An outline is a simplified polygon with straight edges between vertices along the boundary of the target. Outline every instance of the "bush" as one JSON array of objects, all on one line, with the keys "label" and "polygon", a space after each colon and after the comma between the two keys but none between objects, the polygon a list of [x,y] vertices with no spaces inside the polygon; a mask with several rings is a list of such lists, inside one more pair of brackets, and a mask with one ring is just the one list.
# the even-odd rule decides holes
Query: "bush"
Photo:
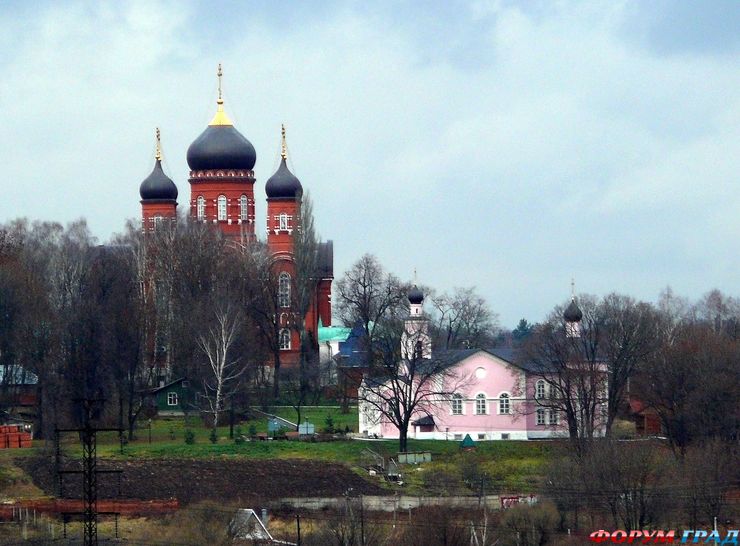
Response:
[{"label": "bush", "polygon": [[217,431],[214,427],[210,432],[209,436],[209,440],[210,440],[212,444],[216,444],[218,441]]},{"label": "bush", "polygon": [[503,545],[520,546],[537,546],[548,543],[551,538],[559,520],[559,516],[555,507],[550,503],[543,503],[531,506],[526,504],[516,505],[506,510],[501,519],[500,527],[504,534]]},{"label": "bush", "polygon": [[237,426],[235,429],[234,442],[236,444],[240,444],[244,443],[244,439],[241,427]]},{"label": "bush", "polygon": [[251,437],[255,437],[257,433],[257,430],[255,425],[254,424],[250,424],[248,430],[249,436]]},{"label": "bush", "polygon": [[184,439],[186,444],[191,445],[195,443],[195,436],[194,432],[190,429],[186,429],[184,435]]}]

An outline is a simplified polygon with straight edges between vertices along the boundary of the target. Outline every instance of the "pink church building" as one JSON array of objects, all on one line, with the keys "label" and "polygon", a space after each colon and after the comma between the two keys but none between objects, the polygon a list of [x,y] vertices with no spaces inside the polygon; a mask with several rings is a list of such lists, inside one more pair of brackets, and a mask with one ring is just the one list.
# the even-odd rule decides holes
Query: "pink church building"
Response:
[{"label": "pink church building", "polygon": [[[446,394],[433,397],[419,405],[410,422],[407,438],[449,440],[462,440],[467,433],[475,441],[498,440],[526,440],[568,437],[567,425],[556,410],[542,407],[536,399],[551,396],[547,383],[535,369],[516,363],[512,349],[467,349],[446,351],[432,356],[436,359],[445,359],[449,372],[441,381],[446,382],[437,390]],[[372,437],[394,439],[399,437],[399,430],[362,397],[363,392],[367,395],[368,378],[361,387],[359,407],[359,432]],[[422,312],[423,295],[417,290],[409,294],[410,308],[406,331],[425,334],[428,323]],[[415,341],[422,358],[432,358],[430,343]],[[566,318],[571,334],[578,328]],[[402,346],[402,354],[409,355],[412,348]]]}]

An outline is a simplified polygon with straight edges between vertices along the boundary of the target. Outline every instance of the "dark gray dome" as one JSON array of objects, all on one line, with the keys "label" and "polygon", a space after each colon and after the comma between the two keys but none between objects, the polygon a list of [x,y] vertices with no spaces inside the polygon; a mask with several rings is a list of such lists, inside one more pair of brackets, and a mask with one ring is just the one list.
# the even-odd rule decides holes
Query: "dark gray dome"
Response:
[{"label": "dark gray dome", "polygon": [[407,295],[408,299],[411,304],[420,304],[424,301],[424,296],[421,290],[415,285],[414,285]]},{"label": "dark gray dome", "polygon": [[266,182],[265,190],[268,198],[279,199],[294,199],[298,197],[302,194],[302,186],[298,178],[290,172],[287,166],[284,156],[278,169]]},{"label": "dark gray dome", "polygon": [[582,320],[583,314],[582,312],[576,303],[575,298],[573,298],[563,314],[564,319],[568,322],[578,322]]},{"label": "dark gray dome", "polygon": [[140,195],[142,200],[176,200],[178,196],[178,189],[172,180],[163,172],[160,159],[156,159],[154,168],[150,175],[140,184]]},{"label": "dark gray dome", "polygon": [[256,151],[251,143],[231,125],[209,125],[189,147],[187,153],[187,161],[191,170],[240,169],[253,170],[256,160]]}]

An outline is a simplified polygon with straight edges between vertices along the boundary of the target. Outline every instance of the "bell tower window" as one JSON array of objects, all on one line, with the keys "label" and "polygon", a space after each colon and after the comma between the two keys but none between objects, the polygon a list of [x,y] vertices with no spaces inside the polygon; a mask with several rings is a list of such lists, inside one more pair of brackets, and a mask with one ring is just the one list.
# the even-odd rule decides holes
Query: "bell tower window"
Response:
[{"label": "bell tower window", "polygon": [[288,215],[285,213],[281,213],[279,216],[279,230],[283,231],[287,231],[289,229],[288,224]]},{"label": "bell tower window", "polygon": [[197,208],[196,212],[198,221],[199,220],[201,220],[205,219],[205,199],[202,195],[197,197]]},{"label": "bell tower window", "polygon": [[240,220],[245,223],[248,219],[248,199],[246,195],[241,195],[240,200]]},{"label": "bell tower window", "polygon": [[225,195],[219,195],[217,201],[217,219],[220,221],[225,221],[227,218],[227,201]]},{"label": "bell tower window", "polygon": [[279,307],[286,308],[290,307],[291,291],[291,279],[290,275],[286,272],[282,272],[279,277],[278,295],[279,303]]},{"label": "bell tower window", "polygon": [[279,342],[280,350],[291,350],[291,342],[290,329],[285,328],[280,331]]}]

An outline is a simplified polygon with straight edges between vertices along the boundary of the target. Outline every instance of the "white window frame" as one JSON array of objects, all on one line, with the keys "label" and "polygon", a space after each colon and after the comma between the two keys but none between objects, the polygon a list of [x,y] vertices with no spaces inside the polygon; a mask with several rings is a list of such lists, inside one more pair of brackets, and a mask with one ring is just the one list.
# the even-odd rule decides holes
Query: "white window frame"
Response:
[{"label": "white window frame", "polygon": [[464,415],[464,403],[462,395],[458,393],[454,393],[452,397],[451,404],[451,415]]},{"label": "white window frame", "polygon": [[240,221],[244,222],[248,221],[248,198],[246,194],[242,194],[240,198]]},{"label": "white window frame", "polygon": [[559,415],[558,410],[554,409],[549,409],[548,412],[548,423],[551,425],[559,425]]},{"label": "white window frame", "polygon": [[475,398],[475,415],[487,415],[488,411],[487,397],[485,393],[478,393]]},{"label": "white window frame", "polygon": [[281,231],[286,231],[290,230],[288,221],[289,217],[288,217],[287,213],[282,213],[278,215],[278,229]]},{"label": "white window frame", "polygon": [[199,195],[196,200],[196,216],[198,220],[204,220],[206,215],[205,208],[206,210],[205,198],[201,195]]},{"label": "white window frame", "polygon": [[280,330],[279,337],[279,344],[280,350],[291,350],[291,336],[289,328],[284,328]]},{"label": "white window frame", "polygon": [[284,308],[289,308],[291,304],[291,277],[289,273],[284,271],[279,274],[278,283],[278,293],[279,307]]},{"label": "white window frame", "polygon": [[545,417],[545,410],[542,408],[538,408],[536,411],[536,423],[538,426],[542,426],[546,424]]},{"label": "white window frame", "polygon": [[[501,392],[498,397],[498,415],[511,415],[512,411],[511,397],[509,393],[505,392]],[[504,410],[505,405],[505,412]]]},{"label": "white window frame", "polygon": [[546,385],[544,380],[540,378],[535,384],[535,399],[544,399],[545,395]]},{"label": "white window frame", "polygon": [[217,197],[217,221],[227,221],[227,199],[225,195],[222,194]]},{"label": "white window frame", "polygon": [[177,406],[178,404],[178,393],[174,391],[172,391],[167,393],[167,405],[170,406]]}]

